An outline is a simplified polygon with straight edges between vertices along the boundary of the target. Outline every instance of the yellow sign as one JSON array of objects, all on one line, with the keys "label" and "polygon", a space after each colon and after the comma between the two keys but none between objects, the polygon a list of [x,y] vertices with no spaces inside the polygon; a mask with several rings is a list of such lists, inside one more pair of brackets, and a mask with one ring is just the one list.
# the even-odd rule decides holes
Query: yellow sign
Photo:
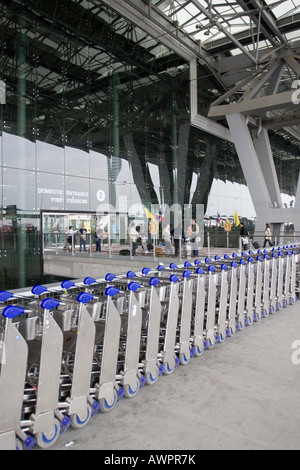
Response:
[{"label": "yellow sign", "polygon": [[237,226],[241,225],[240,224],[239,215],[238,217],[238,212],[236,211],[234,218],[236,225]]}]

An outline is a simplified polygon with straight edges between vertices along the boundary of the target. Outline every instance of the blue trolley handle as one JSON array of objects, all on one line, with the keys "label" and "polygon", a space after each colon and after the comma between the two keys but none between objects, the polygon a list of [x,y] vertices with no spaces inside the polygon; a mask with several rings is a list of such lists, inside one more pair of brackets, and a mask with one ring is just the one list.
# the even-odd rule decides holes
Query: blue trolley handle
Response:
[{"label": "blue trolley handle", "polygon": [[105,292],[105,295],[109,297],[113,297],[121,292],[120,291],[120,290],[112,286],[110,287],[108,287]]},{"label": "blue trolley handle", "polygon": [[141,286],[141,285],[135,282],[131,282],[128,286],[128,289],[132,292],[136,292]]},{"label": "blue trolley handle", "polygon": [[92,284],[96,283],[96,279],[95,279],[91,277],[86,277],[83,282],[85,283],[83,284],[90,286]]},{"label": "blue trolley handle", "polygon": [[3,310],[2,314],[5,318],[12,319],[20,315],[24,314],[25,310],[24,308],[16,306],[8,306]]},{"label": "blue trolley handle", "polygon": [[46,310],[51,310],[56,307],[60,305],[60,302],[58,300],[49,298],[47,298],[43,300],[41,304],[41,308],[45,309]]},{"label": "blue trolley handle", "polygon": [[32,294],[39,296],[45,293],[46,291],[47,293],[47,288],[43,286],[39,285],[35,285],[32,289],[32,291],[31,289]]},{"label": "blue trolley handle", "polygon": [[91,301],[94,297],[92,294],[84,292],[83,292],[79,294],[77,298],[77,301],[82,304],[86,304]]},{"label": "blue trolley handle", "polygon": [[5,291],[0,291],[0,302],[5,302],[10,299],[13,298],[14,295],[12,293]]},{"label": "blue trolley handle", "polygon": [[71,287],[75,287],[75,283],[71,281],[67,280],[66,280],[61,283],[61,287],[65,290],[67,290],[71,288]]},{"label": "blue trolley handle", "polygon": [[160,279],[154,277],[150,279],[149,284],[150,286],[154,286],[155,287],[161,282]]}]

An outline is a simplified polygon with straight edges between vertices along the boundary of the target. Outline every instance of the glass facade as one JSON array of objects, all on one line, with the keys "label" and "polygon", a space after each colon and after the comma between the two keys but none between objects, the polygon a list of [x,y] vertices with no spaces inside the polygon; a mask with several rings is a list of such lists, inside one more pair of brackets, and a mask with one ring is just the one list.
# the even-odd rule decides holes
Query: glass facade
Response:
[{"label": "glass facade", "polygon": [[[190,104],[189,64],[181,57],[100,2],[86,0],[57,2],[12,0],[0,2],[1,83],[5,85],[5,103],[0,105],[1,220],[1,264],[0,287],[4,289],[28,286],[41,280],[41,211],[106,212],[112,207],[119,212],[137,203],[150,209],[151,204],[204,204],[205,212],[219,211],[218,202],[214,201],[215,209],[209,208],[208,203],[213,181],[220,180],[245,186],[245,180],[233,145],[204,133],[190,126]],[[218,83],[199,66],[199,110],[205,114],[218,89]],[[282,171],[282,190],[292,195],[295,187]],[[250,200],[242,216],[251,217],[252,206]],[[280,154],[276,161],[279,173],[283,168]],[[293,159],[294,145],[288,148]]]}]

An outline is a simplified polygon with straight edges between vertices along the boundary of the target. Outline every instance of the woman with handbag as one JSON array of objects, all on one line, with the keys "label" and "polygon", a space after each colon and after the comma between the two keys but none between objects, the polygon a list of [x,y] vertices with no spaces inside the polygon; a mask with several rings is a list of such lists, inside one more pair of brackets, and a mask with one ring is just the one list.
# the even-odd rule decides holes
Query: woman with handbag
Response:
[{"label": "woman with handbag", "polygon": [[270,225],[268,224],[266,224],[264,240],[264,249],[266,246],[268,241],[269,245],[269,246],[273,246],[272,242]]},{"label": "woman with handbag", "polygon": [[198,243],[200,242],[199,231],[199,227],[195,220],[193,219],[192,219],[190,224],[187,229],[187,234],[190,241],[193,245],[193,255],[195,256],[199,256],[199,252]]}]

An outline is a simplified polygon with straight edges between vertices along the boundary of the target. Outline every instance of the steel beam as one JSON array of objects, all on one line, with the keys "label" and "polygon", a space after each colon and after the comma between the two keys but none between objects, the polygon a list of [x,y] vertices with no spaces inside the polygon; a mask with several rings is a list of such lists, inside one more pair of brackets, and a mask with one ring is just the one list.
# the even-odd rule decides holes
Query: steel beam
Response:
[{"label": "steel beam", "polygon": [[278,109],[290,107],[292,104],[292,96],[294,92],[293,90],[269,96],[264,96],[254,99],[237,103],[233,103],[228,105],[216,106],[212,106],[209,111],[208,117],[215,119],[222,118],[231,114],[263,114],[267,111],[278,110]]}]

